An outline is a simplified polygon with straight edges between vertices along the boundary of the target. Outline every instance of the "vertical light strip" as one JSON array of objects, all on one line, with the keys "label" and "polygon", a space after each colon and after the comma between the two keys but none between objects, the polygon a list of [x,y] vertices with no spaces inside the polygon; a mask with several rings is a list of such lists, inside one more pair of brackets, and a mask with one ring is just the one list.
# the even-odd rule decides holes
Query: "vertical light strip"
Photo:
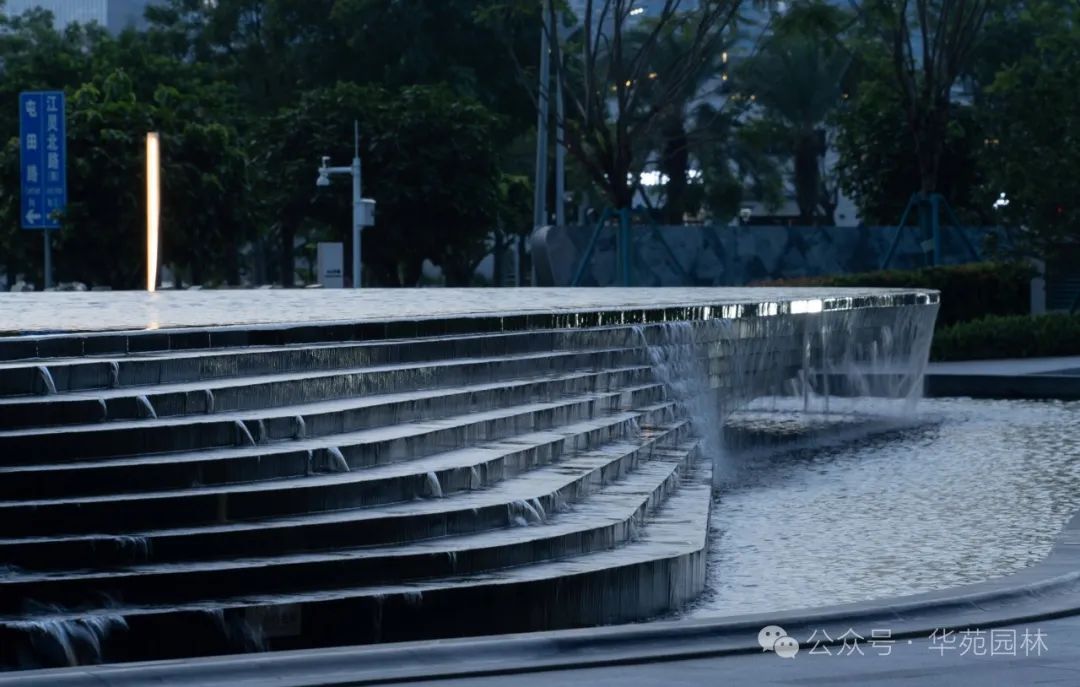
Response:
[{"label": "vertical light strip", "polygon": [[158,254],[160,211],[160,150],[158,134],[150,131],[147,135],[146,144],[147,224],[147,292],[155,292],[158,268]]}]

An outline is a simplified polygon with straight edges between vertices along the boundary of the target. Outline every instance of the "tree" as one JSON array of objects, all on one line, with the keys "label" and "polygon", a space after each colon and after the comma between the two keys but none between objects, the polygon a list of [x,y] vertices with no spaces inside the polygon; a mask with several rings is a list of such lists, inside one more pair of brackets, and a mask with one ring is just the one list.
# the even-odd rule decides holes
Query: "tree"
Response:
[{"label": "tree", "polygon": [[919,189],[924,195],[937,192],[941,160],[949,131],[952,88],[967,68],[992,0],[866,0],[863,13],[869,31],[890,55],[893,83],[903,109],[919,166]]},{"label": "tree", "polygon": [[[694,8],[684,7],[680,0],[665,0],[646,26],[638,23],[632,0],[584,0],[580,27],[569,37],[564,48],[558,40],[552,40],[552,58],[567,102],[563,144],[616,209],[630,208],[638,177],[663,121],[685,104],[689,85],[700,78],[702,64],[720,52],[740,6],[739,0],[702,0]],[[650,78],[650,69],[668,40],[683,35],[682,48],[664,57],[667,75],[664,79]],[[554,5],[547,25],[556,26]]]},{"label": "tree", "polygon": [[[895,225],[911,198],[913,187],[919,178],[919,162],[907,127],[904,108],[887,74],[877,70],[872,56],[865,53],[860,56],[859,77],[850,94],[831,115],[830,122],[835,129],[834,145],[838,154],[837,172],[840,189],[854,201],[864,222],[871,225]],[[939,180],[936,187],[958,213],[980,221],[988,218],[979,215],[976,197],[983,173],[978,160],[985,137],[982,125],[971,107],[953,104],[939,166]]]},{"label": "tree", "polygon": [[752,93],[763,110],[763,124],[773,132],[773,140],[793,160],[795,193],[802,225],[813,224],[821,218],[831,224],[836,201],[826,184],[823,169],[826,144],[825,121],[841,98],[844,77],[850,63],[850,55],[813,35],[792,32],[788,34],[778,34],[767,40],[761,53],[750,59],[740,71],[740,80],[745,90]]},{"label": "tree", "polygon": [[[40,9],[17,16],[0,15],[0,100],[13,105],[21,91],[62,89],[70,84],[78,84],[90,77],[91,65],[86,56],[105,35],[98,29],[73,26],[61,33],[54,30],[51,14]],[[0,185],[0,255],[9,280],[21,272],[34,276],[41,263],[41,238],[38,233],[22,230],[19,214],[20,194],[18,161],[19,151],[19,122],[16,106],[0,107],[0,139],[3,143],[0,171],[3,176]]]},{"label": "tree", "polygon": [[275,217],[281,245],[281,275],[291,282],[294,240],[310,217],[327,227],[351,227],[351,198],[339,189],[330,193],[316,189],[312,178],[321,153],[341,161],[352,157],[352,122],[359,121],[365,194],[378,200],[376,227],[364,231],[363,257],[375,281],[387,285],[416,285],[424,258],[443,268],[449,284],[467,284],[478,262],[488,253],[487,235],[495,227],[501,205],[500,186],[502,178],[492,137],[500,121],[478,102],[455,96],[447,87],[417,86],[394,92],[376,87],[342,83],[328,89],[317,89],[304,95],[299,104],[267,120],[255,138],[255,148],[264,152],[258,165],[275,173],[266,175],[261,193],[267,200],[266,216]]},{"label": "tree", "polygon": [[[163,258],[189,274],[195,281],[237,279],[239,246],[250,225],[246,220],[245,156],[234,125],[235,106],[232,88],[218,81],[203,67],[156,51],[145,35],[129,32],[113,39],[98,29],[74,26],[58,34],[45,13],[33,13],[6,21],[7,30],[0,34],[0,54],[12,102],[18,90],[45,88],[67,91],[69,204],[55,239],[57,273],[62,279],[131,288],[142,283],[142,251],[145,216],[141,189],[144,176],[144,138],[147,131],[159,131],[164,145],[164,211]],[[6,144],[0,152],[2,187],[16,192],[0,192],[0,217],[3,221],[0,245],[7,259],[9,275],[29,263],[40,264],[28,234],[19,230],[18,123],[5,112],[0,121]]]},{"label": "tree", "polygon": [[1076,203],[1075,171],[1080,161],[1080,98],[1075,86],[1080,75],[1080,7],[1075,3],[1032,2],[1015,29],[1027,35],[1038,35],[1032,50],[1001,70],[987,90],[985,117],[989,130],[983,160],[989,179],[983,201],[988,206],[1002,192],[1006,192],[1009,204],[1001,209],[1002,218],[1014,225],[1026,227],[1022,248],[1045,258],[1076,258],[1080,240],[1080,208]]},{"label": "tree", "polygon": [[[651,52],[647,78],[651,81],[681,80],[677,89],[645,88],[645,108],[657,108],[661,113],[656,128],[656,140],[650,144],[656,151],[656,167],[664,179],[662,217],[668,224],[681,224],[687,211],[693,203],[689,176],[693,147],[706,145],[705,141],[720,129],[703,117],[695,118],[694,111],[707,101],[707,96],[719,93],[719,78],[725,67],[727,55],[725,46],[703,56],[683,79],[681,59],[693,46],[696,39],[687,24],[669,26],[662,34],[655,38],[656,46]],[[651,22],[647,22],[631,35],[629,40],[643,42],[650,39]]]}]

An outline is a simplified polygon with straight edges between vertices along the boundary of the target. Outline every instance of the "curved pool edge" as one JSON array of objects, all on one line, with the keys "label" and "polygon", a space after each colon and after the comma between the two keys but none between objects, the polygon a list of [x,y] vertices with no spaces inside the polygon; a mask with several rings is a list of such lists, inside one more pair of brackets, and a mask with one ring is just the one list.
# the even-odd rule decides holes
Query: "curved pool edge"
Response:
[{"label": "curved pool edge", "polygon": [[[0,685],[75,687],[101,685],[132,687],[147,685],[272,685],[295,687],[390,684],[408,681],[490,676],[689,659],[761,652],[756,635],[764,625],[781,625],[791,637],[809,636],[815,629],[835,638],[849,630],[868,640],[873,630],[888,630],[890,639],[924,638],[935,630],[987,629],[1020,623],[1033,623],[1080,614],[1080,513],[1074,514],[1057,537],[1051,553],[1043,561],[1015,573],[995,579],[932,592],[807,609],[709,619],[681,620],[512,635],[262,654],[249,654],[199,659],[20,672],[0,676]],[[822,645],[842,645],[835,639]]]}]

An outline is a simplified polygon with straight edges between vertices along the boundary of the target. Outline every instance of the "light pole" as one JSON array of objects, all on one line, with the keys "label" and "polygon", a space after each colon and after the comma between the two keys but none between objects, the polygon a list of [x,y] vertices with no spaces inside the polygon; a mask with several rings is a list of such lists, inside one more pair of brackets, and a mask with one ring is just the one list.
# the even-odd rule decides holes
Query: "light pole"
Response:
[{"label": "light pole", "polygon": [[353,243],[352,257],[353,261],[353,288],[360,288],[362,283],[361,244],[361,235],[363,226],[374,226],[375,200],[362,198],[361,173],[361,161],[359,155],[359,141],[358,122],[354,122],[354,156],[351,166],[328,167],[330,157],[323,155],[316,183],[316,187],[327,187],[331,185],[330,176],[336,174],[348,174],[352,175],[353,207],[352,237]]}]

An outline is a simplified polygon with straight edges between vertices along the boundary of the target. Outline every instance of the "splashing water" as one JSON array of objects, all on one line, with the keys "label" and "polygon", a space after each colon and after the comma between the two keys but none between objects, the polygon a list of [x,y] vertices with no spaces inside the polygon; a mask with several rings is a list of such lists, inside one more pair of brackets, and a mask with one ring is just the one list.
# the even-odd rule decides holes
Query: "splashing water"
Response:
[{"label": "splashing water", "polygon": [[482,488],[483,482],[478,468],[475,465],[470,467],[470,476],[469,489],[474,490]]},{"label": "splashing water", "polygon": [[[690,419],[695,432],[701,437],[705,454],[718,464],[722,453],[722,439],[719,420],[723,417],[718,395],[710,386],[707,350],[701,341],[714,338],[725,329],[726,321],[719,320],[714,323],[702,323],[703,332],[696,332],[693,324],[686,322],[672,322],[650,328],[638,326],[633,329],[646,348],[655,377],[663,384],[669,395],[676,403],[678,415]],[[635,435],[641,432],[635,419],[632,429]]]},{"label": "splashing water", "polygon": [[530,500],[530,504],[536,512],[540,522],[545,522],[547,519],[547,515],[543,506],[538,497]]},{"label": "splashing water", "polygon": [[215,398],[212,390],[209,389],[204,390],[205,404],[205,410],[206,414],[213,414],[215,411]]},{"label": "splashing water", "polygon": [[535,506],[540,504],[537,499],[533,499],[532,502],[525,500],[518,500],[508,504],[508,519],[515,524],[519,526],[526,526],[534,523],[539,524],[543,522],[545,518],[541,516],[542,507],[539,509]]},{"label": "splashing water", "polygon": [[306,423],[302,415],[297,415],[294,419],[296,427],[294,434],[294,440],[300,440],[306,438]]},{"label": "splashing water", "polygon": [[238,446],[256,446],[256,443],[250,431],[244,422],[237,420],[234,424],[237,433],[236,442]]},{"label": "splashing water", "polygon": [[117,536],[112,538],[116,543],[118,550],[122,552],[130,552],[132,560],[141,561],[149,561],[151,548],[150,542],[146,537],[136,536]]},{"label": "splashing water", "polygon": [[145,419],[157,419],[157,414],[150,401],[147,396],[138,396],[136,400],[138,409],[139,409],[141,417]]},{"label": "splashing water", "polygon": [[108,407],[106,401],[103,399],[98,399],[99,407],[101,411],[101,421],[105,421],[108,420]]},{"label": "splashing water", "polygon": [[562,489],[559,489],[554,492],[551,497],[550,511],[553,513],[563,513],[570,510],[570,505]]},{"label": "splashing water", "polygon": [[647,352],[656,377],[676,403],[678,416],[689,418],[695,434],[700,438],[702,453],[714,462],[714,480],[723,484],[732,474],[724,455],[723,422],[733,411],[768,398],[801,397],[803,412],[910,415],[920,397],[938,305],[889,308],[851,308],[794,316],[769,314],[751,318],[710,320],[703,322],[674,322],[634,327],[635,334]]},{"label": "splashing water", "polygon": [[10,622],[9,627],[27,634],[38,660],[48,666],[73,666],[103,663],[102,643],[114,632],[128,629],[127,621],[120,615],[96,615],[77,618],[45,618],[34,620]]},{"label": "splashing water", "polygon": [[55,383],[50,371],[47,366],[41,365],[36,368],[44,389],[44,395],[53,395],[57,394]]},{"label": "splashing water", "polygon": [[118,361],[109,361],[110,375],[110,388],[118,388],[120,385],[120,371]]},{"label": "splashing water", "polygon": [[438,478],[435,472],[428,472],[425,476],[425,491],[427,496],[431,498],[443,498],[443,492]]},{"label": "splashing water", "polygon": [[328,447],[326,451],[328,462],[329,471],[336,473],[346,473],[351,471],[348,463],[339,447]]},{"label": "splashing water", "polygon": [[265,422],[263,419],[259,419],[256,426],[257,432],[257,440],[259,444],[266,444],[269,438],[267,427]]}]

